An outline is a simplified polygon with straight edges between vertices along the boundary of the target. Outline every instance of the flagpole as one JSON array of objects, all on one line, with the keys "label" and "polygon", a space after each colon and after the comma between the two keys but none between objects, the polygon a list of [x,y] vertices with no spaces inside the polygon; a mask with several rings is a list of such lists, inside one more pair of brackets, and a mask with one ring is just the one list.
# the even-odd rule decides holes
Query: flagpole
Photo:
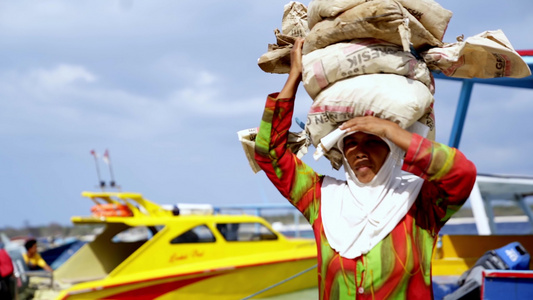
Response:
[{"label": "flagpole", "polygon": [[112,166],[108,149],[107,148],[104,154],[104,158],[103,156],[104,162],[108,163],[110,175],[111,179],[110,184],[111,187],[115,187],[115,183],[113,171]]},{"label": "flagpole", "polygon": [[96,152],[93,150],[91,150],[91,154],[92,154],[95,160],[95,163],[97,175],[101,190],[102,188],[102,191],[105,187],[105,181],[101,180],[101,177],[98,163],[97,156]]}]

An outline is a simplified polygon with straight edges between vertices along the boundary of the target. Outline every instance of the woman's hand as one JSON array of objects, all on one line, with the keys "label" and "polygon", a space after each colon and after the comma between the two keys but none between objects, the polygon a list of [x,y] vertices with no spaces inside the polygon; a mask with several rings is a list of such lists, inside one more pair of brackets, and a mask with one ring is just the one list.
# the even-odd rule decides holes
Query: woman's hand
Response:
[{"label": "woman's hand", "polygon": [[407,131],[408,130],[403,129],[397,124],[391,121],[371,116],[365,116],[363,117],[356,117],[349,120],[342,124],[340,128],[349,131],[347,132],[362,131],[378,136],[382,138],[386,138],[405,151],[408,149],[413,134]]},{"label": "woman's hand", "polygon": [[294,98],[296,94],[298,86],[302,78],[302,50],[304,39],[300,38],[297,38],[291,50],[290,55],[291,61],[291,65],[288,78],[283,88],[279,94],[278,99]]},{"label": "woman's hand", "polygon": [[303,38],[297,38],[291,50],[290,54],[290,58],[291,64],[290,69],[289,76],[297,76],[301,81],[302,71],[302,51],[304,40]]}]

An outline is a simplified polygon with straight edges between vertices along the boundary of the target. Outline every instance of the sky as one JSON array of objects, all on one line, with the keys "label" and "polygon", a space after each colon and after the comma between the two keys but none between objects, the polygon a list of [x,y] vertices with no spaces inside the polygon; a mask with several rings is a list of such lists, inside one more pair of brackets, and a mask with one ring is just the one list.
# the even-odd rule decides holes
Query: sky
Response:
[{"label": "sky", "polygon": [[[256,175],[251,171],[237,136],[237,131],[258,126],[267,94],[281,90],[287,75],[265,73],[257,65],[257,59],[267,51],[267,44],[275,42],[274,29],[280,28],[285,0],[252,1],[98,0],[30,0],[0,1],[0,191],[0,228],[44,225],[52,222],[68,225],[72,215],[89,215],[92,202],[80,196],[82,191],[98,190],[98,179],[92,149],[101,155],[108,148],[115,178],[122,191],[137,192],[157,203],[263,204],[286,202],[261,172]],[[533,175],[533,131],[529,122],[533,109],[533,90],[475,85],[461,142],[459,148],[474,162],[481,173]],[[454,13],[443,41],[451,44],[458,35],[469,37],[487,30],[502,29],[515,49],[533,49],[533,2],[529,0],[498,1],[494,0],[441,0],[440,4]],[[461,83],[437,79],[435,99],[437,142],[448,143]],[[295,118],[305,119],[311,101],[301,86],[296,102]],[[341,173],[332,171],[327,160],[314,162],[309,154],[303,158],[320,173],[343,177]],[[109,168],[100,160],[99,166],[102,179],[110,182]]]}]

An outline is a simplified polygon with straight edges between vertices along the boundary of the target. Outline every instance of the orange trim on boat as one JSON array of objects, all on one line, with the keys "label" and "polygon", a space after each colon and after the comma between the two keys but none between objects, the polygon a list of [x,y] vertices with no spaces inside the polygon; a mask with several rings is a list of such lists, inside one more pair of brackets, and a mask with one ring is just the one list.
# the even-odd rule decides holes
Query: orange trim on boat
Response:
[{"label": "orange trim on boat", "polygon": [[127,205],[121,204],[99,204],[92,207],[91,208],[91,212],[93,216],[100,217],[107,217],[116,216],[125,217],[129,217],[133,216],[133,213]]}]

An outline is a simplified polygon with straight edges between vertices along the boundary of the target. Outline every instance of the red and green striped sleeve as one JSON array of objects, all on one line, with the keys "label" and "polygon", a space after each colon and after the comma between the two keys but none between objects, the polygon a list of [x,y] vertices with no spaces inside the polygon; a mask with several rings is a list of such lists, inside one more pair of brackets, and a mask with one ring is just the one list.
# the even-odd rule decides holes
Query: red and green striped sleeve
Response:
[{"label": "red and green striped sleeve", "polygon": [[284,99],[277,99],[278,93],[268,95],[259,131],[256,139],[255,150],[255,160],[282,195],[286,198],[313,224],[318,214],[320,194],[320,183],[322,177],[306,164],[296,157],[287,146],[288,135],[291,124],[294,104],[294,98]]},{"label": "red and green striped sleeve", "polygon": [[404,161],[403,170],[418,176],[426,180],[420,193],[424,207],[427,213],[433,212],[433,215],[428,217],[429,226],[434,227],[438,231],[451,216],[460,209],[469,196],[475,182],[476,176],[476,169],[474,164],[470,161],[458,150],[436,142],[433,142],[418,135],[414,134]]}]

